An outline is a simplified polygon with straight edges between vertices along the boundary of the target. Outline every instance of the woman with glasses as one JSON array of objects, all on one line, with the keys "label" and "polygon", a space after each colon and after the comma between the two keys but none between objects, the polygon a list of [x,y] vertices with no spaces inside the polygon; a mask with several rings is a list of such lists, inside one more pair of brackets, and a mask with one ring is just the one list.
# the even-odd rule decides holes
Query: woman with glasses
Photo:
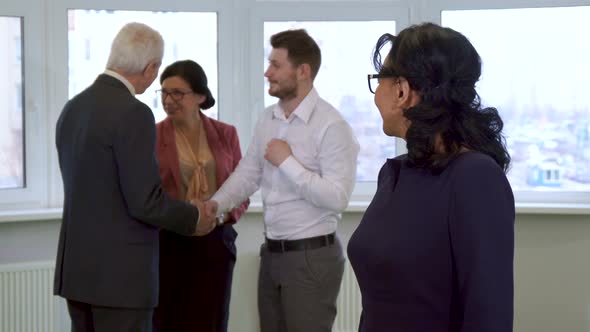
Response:
[{"label": "woman with glasses", "polygon": [[[199,64],[190,60],[176,62],[165,68],[160,78],[161,88],[159,92],[167,118],[157,125],[157,152],[163,188],[172,197],[189,201],[193,199],[204,201],[210,198],[235,168],[241,158],[241,151],[235,127],[210,118],[201,112],[214,106],[215,101],[207,85],[207,77]],[[227,327],[232,277],[236,256],[235,240],[237,235],[232,226],[247,209],[248,202],[243,203],[218,219],[218,227],[203,237],[184,237],[164,230],[160,231],[160,301],[155,313],[154,326],[157,331],[190,331],[225,332]]]},{"label": "woman with glasses", "polygon": [[[408,153],[386,161],[379,174],[377,190],[358,227],[349,241],[348,254],[361,288],[363,309],[359,331],[366,332],[396,331],[415,332],[507,332],[513,330],[513,271],[515,207],[513,193],[505,175],[511,161],[501,132],[503,124],[496,108],[482,108],[475,86],[481,74],[481,59],[472,44],[459,32],[430,23],[405,28],[397,37],[386,33],[378,40],[373,57],[377,75],[369,75],[369,83],[383,121],[383,131],[388,135],[406,140]],[[383,62],[379,52],[386,43],[392,45]]]}]

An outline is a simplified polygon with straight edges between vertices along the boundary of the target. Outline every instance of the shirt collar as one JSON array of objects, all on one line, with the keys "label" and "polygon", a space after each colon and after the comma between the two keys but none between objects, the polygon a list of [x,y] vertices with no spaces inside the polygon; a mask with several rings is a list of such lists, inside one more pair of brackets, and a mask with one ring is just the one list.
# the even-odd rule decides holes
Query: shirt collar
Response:
[{"label": "shirt collar", "polygon": [[[319,98],[319,95],[314,87],[310,91],[306,96],[300,103],[293,112],[292,115],[295,115],[307,124],[316,105]],[[282,108],[278,102],[273,111],[273,117],[275,118],[284,119],[284,112]]]},{"label": "shirt collar", "polygon": [[107,69],[105,69],[104,74],[108,75],[117,79],[123,83],[125,85],[132,95],[135,95],[135,89],[131,83],[124,77],[118,73],[114,71]]}]

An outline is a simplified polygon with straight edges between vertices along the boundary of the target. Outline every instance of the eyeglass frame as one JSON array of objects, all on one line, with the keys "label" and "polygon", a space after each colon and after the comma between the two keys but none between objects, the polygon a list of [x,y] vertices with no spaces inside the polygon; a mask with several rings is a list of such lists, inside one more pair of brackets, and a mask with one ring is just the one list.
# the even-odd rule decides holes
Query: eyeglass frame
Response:
[{"label": "eyeglass frame", "polygon": [[371,84],[371,79],[388,78],[394,78],[399,76],[392,74],[368,74],[367,77],[368,81],[369,91],[374,94],[377,92],[373,91]]},{"label": "eyeglass frame", "polygon": [[155,91],[156,94],[160,96],[162,101],[165,101],[166,97],[170,96],[174,101],[179,102],[183,100],[185,95],[192,94],[196,94],[195,92],[191,91],[186,92],[184,91],[178,90],[174,90],[168,91],[163,89],[159,89]]}]

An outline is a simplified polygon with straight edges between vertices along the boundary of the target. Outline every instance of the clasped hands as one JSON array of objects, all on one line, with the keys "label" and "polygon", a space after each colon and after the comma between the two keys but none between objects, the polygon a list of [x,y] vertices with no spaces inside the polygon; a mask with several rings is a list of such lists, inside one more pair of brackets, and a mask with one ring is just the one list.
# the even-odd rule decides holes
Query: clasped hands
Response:
[{"label": "clasped hands", "polygon": [[195,230],[194,236],[203,236],[209,234],[217,225],[217,217],[218,205],[216,201],[209,200],[204,202],[197,199],[191,200],[191,204],[195,205],[198,208],[200,217],[199,221]]}]

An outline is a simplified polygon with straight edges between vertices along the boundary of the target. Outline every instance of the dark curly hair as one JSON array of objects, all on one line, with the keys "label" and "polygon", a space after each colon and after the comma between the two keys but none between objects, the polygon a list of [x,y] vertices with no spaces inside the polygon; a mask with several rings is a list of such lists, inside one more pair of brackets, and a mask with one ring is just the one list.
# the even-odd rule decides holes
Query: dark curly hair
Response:
[{"label": "dark curly hair", "polygon": [[[497,110],[492,107],[482,108],[475,86],[481,75],[481,58],[473,46],[466,37],[457,31],[430,23],[425,23],[409,27],[401,31],[397,37],[386,33],[378,39],[373,55],[373,64],[379,73],[395,77],[402,77],[407,80],[412,90],[416,91],[420,98],[418,104],[405,110],[403,115],[411,122],[406,134],[408,154],[408,163],[412,167],[429,169],[438,174],[465,148],[483,153],[492,157],[505,173],[509,169],[510,159],[502,133],[503,122]],[[391,43],[391,50],[382,64],[380,51],[387,43]],[[444,152],[436,151],[436,144],[442,144]]]},{"label": "dark curly hair", "polygon": [[208,82],[207,77],[202,67],[194,61],[190,60],[183,60],[179,61],[176,61],[165,68],[160,77],[160,83],[162,84],[165,79],[174,76],[178,76],[187,82],[193,92],[206,96],[206,99],[199,105],[201,109],[205,110],[210,108],[215,105],[215,100],[211,92],[208,87]]}]

